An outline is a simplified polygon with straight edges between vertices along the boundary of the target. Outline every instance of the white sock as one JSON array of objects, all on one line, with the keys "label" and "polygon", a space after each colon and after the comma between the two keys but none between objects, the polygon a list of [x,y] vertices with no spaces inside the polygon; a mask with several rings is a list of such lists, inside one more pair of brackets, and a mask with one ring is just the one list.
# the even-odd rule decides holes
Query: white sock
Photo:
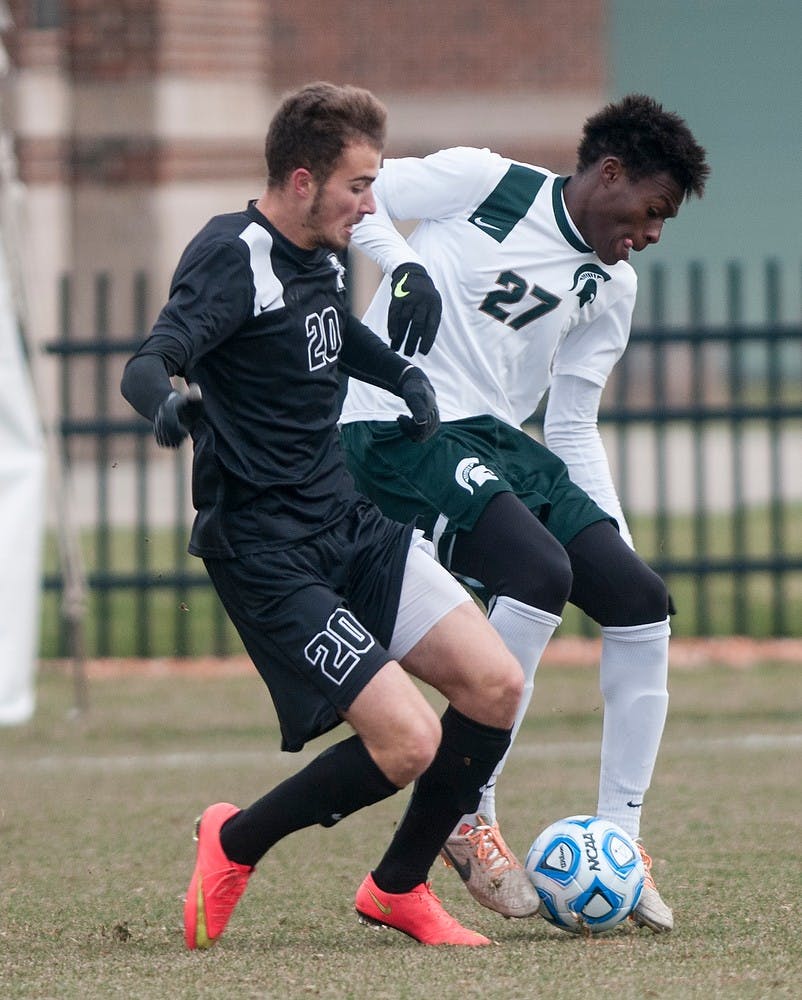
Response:
[{"label": "white sock", "polygon": [[668,701],[667,680],[670,625],[668,619],[661,622],[631,627],[603,627],[600,672],[600,683],[604,704],[599,793],[597,811],[599,816],[616,822],[635,839],[639,834],[643,799],[650,783],[665,723]]},{"label": "white sock", "polygon": [[512,598],[501,596],[494,601],[488,619],[501,637],[510,651],[518,660],[524,671],[524,687],[512,731],[510,748],[499,763],[485,787],[476,813],[464,815],[455,828],[455,833],[464,822],[474,827],[477,823],[477,814],[481,814],[492,825],[496,820],[495,797],[495,784],[503,769],[531,699],[535,674],[544,650],[554,631],[561,621],[559,616],[534,608]]}]

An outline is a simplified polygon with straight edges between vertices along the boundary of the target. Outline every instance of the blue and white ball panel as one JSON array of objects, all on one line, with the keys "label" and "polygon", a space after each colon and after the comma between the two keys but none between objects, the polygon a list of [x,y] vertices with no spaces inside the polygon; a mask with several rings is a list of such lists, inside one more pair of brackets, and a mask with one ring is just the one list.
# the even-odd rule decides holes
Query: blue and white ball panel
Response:
[{"label": "blue and white ball panel", "polygon": [[640,861],[639,855],[629,839],[624,839],[618,831],[608,830],[603,839],[602,848],[613,871],[623,879],[627,878]]},{"label": "blue and white ball panel", "polygon": [[566,837],[558,835],[543,847],[540,858],[531,870],[539,871],[562,884],[568,884],[575,876],[581,860],[581,854],[577,849],[576,844]]},{"label": "blue and white ball panel", "polygon": [[625,897],[613,891],[600,880],[596,880],[571,902],[570,909],[575,912],[591,925],[599,924],[608,920],[618,912],[625,903]]}]

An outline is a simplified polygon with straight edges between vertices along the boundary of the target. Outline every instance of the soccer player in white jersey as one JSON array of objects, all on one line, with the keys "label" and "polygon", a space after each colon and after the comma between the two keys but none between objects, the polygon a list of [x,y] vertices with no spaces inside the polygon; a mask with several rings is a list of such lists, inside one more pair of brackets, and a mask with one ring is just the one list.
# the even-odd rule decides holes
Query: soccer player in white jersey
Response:
[{"label": "soccer player in white jersey", "polygon": [[[374,186],[377,211],[357,226],[353,242],[380,264],[385,276],[365,316],[366,323],[425,370],[436,390],[443,425],[425,445],[410,445],[397,427],[398,400],[366,383],[351,382],[342,415],[341,437],[356,484],[389,515],[403,522],[415,518],[434,543],[441,563],[486,596],[490,620],[524,668],[526,683],[514,734],[526,713],[538,662],[569,600],[601,626],[600,684],[604,707],[597,813],[620,824],[639,844],[642,804],[653,773],[666,715],[670,599],[664,583],[635,553],[596,422],[607,377],[627,345],[636,293],[636,276],[628,258],[658,241],[664,224],[692,193],[701,197],[709,171],[704,152],[683,120],[646,96],[630,95],[588,118],[580,140],[576,170],[570,178],[478,148],[450,148],[422,158],[387,159]],[[538,909],[538,898],[500,832],[495,811],[495,784],[505,762],[500,762],[476,811],[463,817],[442,849],[478,902],[507,916],[528,916]],[[658,932],[673,928],[673,914],[654,885],[649,857],[641,846],[649,875],[633,920]],[[522,429],[548,389],[544,447]],[[393,220],[420,220],[407,241]]]}]

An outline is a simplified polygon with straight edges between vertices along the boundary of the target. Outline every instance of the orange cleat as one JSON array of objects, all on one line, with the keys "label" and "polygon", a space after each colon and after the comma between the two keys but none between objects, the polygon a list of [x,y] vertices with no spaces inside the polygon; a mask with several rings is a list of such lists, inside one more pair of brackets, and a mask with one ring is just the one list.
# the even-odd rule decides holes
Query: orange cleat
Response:
[{"label": "orange cleat", "polygon": [[483,946],[491,943],[488,938],[464,927],[446,911],[428,883],[422,883],[407,893],[396,894],[384,892],[377,887],[372,874],[368,874],[356,893],[355,906],[360,922],[369,926],[386,927],[399,930],[423,944],[436,945]]},{"label": "orange cleat", "polygon": [[225,855],[220,842],[220,829],[228,819],[239,812],[239,808],[229,803],[216,803],[206,809],[196,822],[195,837],[198,843],[196,864],[185,899],[184,912],[185,943],[189,949],[208,949],[223,932],[236,905],[243,893],[254,868],[231,861]]}]

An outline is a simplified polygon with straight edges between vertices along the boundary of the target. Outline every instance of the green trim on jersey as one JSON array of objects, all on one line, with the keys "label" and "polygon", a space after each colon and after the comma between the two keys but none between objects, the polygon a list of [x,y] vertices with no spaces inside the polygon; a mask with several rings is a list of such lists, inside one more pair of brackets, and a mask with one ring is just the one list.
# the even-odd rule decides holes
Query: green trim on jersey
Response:
[{"label": "green trim on jersey", "polygon": [[547,178],[545,174],[518,164],[512,164],[497,186],[477,209],[473,213],[467,220],[500,244],[507,237],[518,222],[526,215]]},{"label": "green trim on jersey", "polygon": [[563,203],[562,190],[568,178],[560,177],[555,180],[552,189],[552,202],[556,223],[562,234],[572,247],[582,253],[594,253],[593,249],[585,244],[576,234],[567,217]]}]

